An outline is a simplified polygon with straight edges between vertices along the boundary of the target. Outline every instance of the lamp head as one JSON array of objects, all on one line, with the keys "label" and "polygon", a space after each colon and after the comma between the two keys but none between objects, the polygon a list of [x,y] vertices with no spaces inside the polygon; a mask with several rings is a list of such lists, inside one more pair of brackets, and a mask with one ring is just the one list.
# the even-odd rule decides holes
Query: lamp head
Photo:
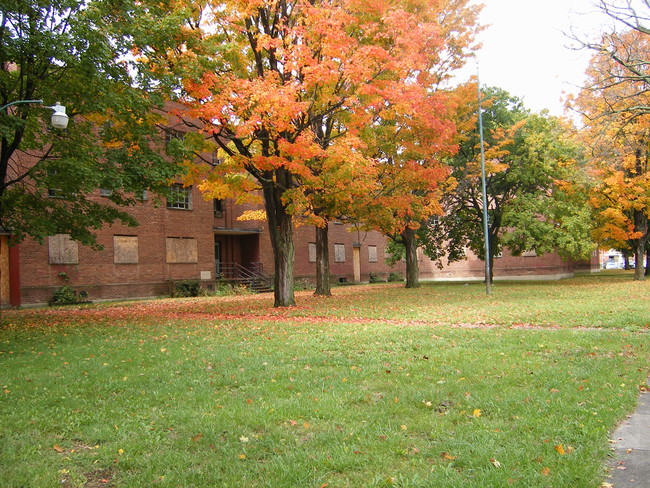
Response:
[{"label": "lamp head", "polygon": [[54,106],[48,107],[54,111],[51,117],[51,125],[55,128],[59,129],[63,129],[67,128],[69,118],[66,113],[66,108],[58,102]]}]

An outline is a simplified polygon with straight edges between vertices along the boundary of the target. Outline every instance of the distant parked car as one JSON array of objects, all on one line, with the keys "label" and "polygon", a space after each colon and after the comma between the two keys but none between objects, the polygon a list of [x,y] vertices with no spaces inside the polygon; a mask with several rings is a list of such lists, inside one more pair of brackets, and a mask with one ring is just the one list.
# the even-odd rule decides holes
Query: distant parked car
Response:
[{"label": "distant parked car", "polygon": [[622,265],[614,261],[609,261],[605,263],[605,269],[622,269]]}]

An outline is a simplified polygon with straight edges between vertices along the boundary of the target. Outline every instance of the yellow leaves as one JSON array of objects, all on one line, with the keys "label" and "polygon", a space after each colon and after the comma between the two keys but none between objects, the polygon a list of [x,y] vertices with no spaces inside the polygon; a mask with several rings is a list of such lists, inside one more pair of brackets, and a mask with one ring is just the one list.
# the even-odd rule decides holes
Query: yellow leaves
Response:
[{"label": "yellow leaves", "polygon": [[191,437],[191,441],[194,442],[198,442],[203,438],[203,434],[201,433],[199,433]]},{"label": "yellow leaves", "polygon": [[480,417],[482,414],[480,409],[474,409],[472,416],[476,418]]},{"label": "yellow leaves", "polygon": [[573,446],[567,446],[565,447],[561,444],[559,444],[554,446],[555,451],[561,456],[572,453],[576,450]]},{"label": "yellow leaves", "polygon": [[123,141],[114,140],[112,141],[107,141],[102,144],[106,149],[119,149],[123,147]]},{"label": "yellow leaves", "polygon": [[442,458],[446,460],[455,460],[457,457],[450,454],[446,452],[442,452],[440,456]]},{"label": "yellow leaves", "polygon": [[240,221],[266,221],[267,216],[265,210],[246,210],[235,220]]}]

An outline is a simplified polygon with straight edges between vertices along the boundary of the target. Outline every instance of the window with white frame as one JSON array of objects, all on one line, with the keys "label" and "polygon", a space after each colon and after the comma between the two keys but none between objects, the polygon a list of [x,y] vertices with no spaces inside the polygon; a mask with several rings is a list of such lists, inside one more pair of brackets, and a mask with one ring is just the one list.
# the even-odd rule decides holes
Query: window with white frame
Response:
[{"label": "window with white frame", "polygon": [[167,199],[167,208],[171,209],[192,210],[192,187],[185,187],[181,184],[175,184],[170,187],[170,193]]},{"label": "window with white frame", "polygon": [[184,138],[184,133],[181,131],[170,129],[166,129],[164,135],[165,139],[165,143],[168,147],[174,140],[183,140]]},{"label": "window with white frame", "polygon": [[[63,190],[56,188],[48,188],[48,197],[53,198],[62,198],[66,195],[64,195]],[[52,177],[52,178],[56,177],[57,173],[58,173],[57,169],[48,169],[48,176]]]}]

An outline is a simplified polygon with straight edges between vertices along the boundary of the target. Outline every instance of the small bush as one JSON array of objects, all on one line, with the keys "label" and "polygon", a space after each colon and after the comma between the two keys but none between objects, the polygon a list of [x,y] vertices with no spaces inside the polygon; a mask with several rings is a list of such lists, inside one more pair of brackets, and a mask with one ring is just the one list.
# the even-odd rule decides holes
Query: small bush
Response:
[{"label": "small bush", "polygon": [[256,293],[247,286],[242,284],[236,284],[232,286],[232,294],[237,296],[246,295],[251,295]]},{"label": "small bush", "polygon": [[382,278],[382,276],[378,274],[374,273],[370,273],[369,280],[370,283],[376,283],[385,282],[386,280]]},{"label": "small bush", "polygon": [[312,291],[316,289],[315,283],[311,280],[307,278],[301,278],[294,280],[294,291]]},{"label": "small bush", "polygon": [[75,304],[80,303],[80,299],[75,291],[71,286],[65,285],[57,289],[49,303],[51,305],[62,305]]},{"label": "small bush", "polygon": [[184,280],[186,281],[171,282],[171,289],[170,293],[171,297],[177,298],[190,297],[196,297],[200,296],[201,292],[201,288],[200,284],[198,280]]},{"label": "small bush", "polygon": [[399,273],[390,273],[388,277],[388,282],[404,281],[402,275]]},{"label": "small bush", "polygon": [[232,296],[251,295],[256,293],[246,286],[241,284],[225,283],[219,283],[215,288],[215,290],[208,295],[220,297],[225,296]]}]

